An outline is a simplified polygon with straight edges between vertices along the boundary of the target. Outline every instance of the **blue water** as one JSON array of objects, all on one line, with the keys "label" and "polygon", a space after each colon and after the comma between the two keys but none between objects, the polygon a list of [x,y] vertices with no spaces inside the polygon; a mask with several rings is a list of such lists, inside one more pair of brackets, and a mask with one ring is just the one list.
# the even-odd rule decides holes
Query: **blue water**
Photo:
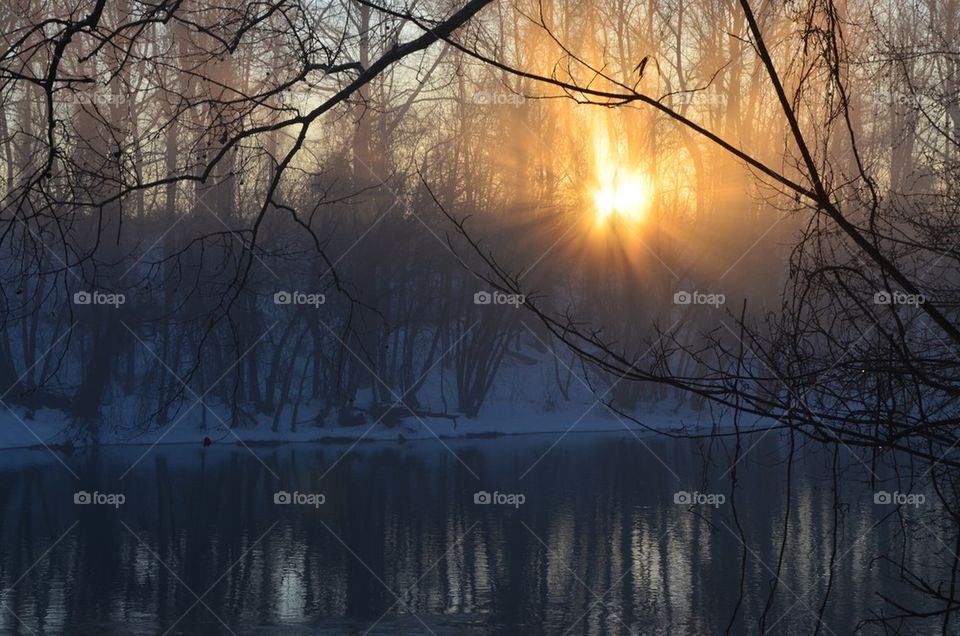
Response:
[{"label": "blue water", "polygon": [[[729,446],[655,438],[638,439],[625,434],[539,435],[486,440],[345,445],[215,446],[108,447],[59,455],[63,465],[46,450],[0,451],[0,633],[142,634],[713,634],[732,624],[731,634],[758,633],[776,569],[787,499],[784,441],[770,434],[737,465],[737,499],[730,501]],[[830,453],[801,449],[793,469],[787,546],[774,600],[767,610],[766,631],[779,634],[847,633],[885,607],[877,592],[916,601],[880,555],[906,547],[907,561],[934,577],[946,558],[929,507],[903,511],[917,522],[906,536],[884,518],[893,508],[875,505],[867,468],[849,456],[842,461],[837,561],[822,623],[817,620],[829,575],[834,515]],[[674,503],[677,491],[727,497],[722,503],[691,505]],[[303,503],[274,504],[278,491],[298,494]],[[743,553],[747,551],[742,598],[735,619]],[[475,504],[481,490],[504,503]],[[102,504],[75,504],[81,490]]]}]

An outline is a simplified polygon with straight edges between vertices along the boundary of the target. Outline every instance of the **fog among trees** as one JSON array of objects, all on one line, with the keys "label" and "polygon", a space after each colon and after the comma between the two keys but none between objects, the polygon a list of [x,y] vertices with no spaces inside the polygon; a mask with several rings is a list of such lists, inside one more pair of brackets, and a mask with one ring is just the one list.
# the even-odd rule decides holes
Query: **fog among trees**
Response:
[{"label": "fog among trees", "polygon": [[[789,453],[809,444],[872,469],[910,458],[902,483],[928,489],[947,545],[959,546],[957,452],[960,429],[960,2],[931,0],[761,3],[744,0],[370,2],[366,0],[275,0],[222,4],[196,0],[44,2],[13,0],[0,6],[0,399],[18,431],[42,411],[61,413],[72,445],[158,433],[187,418],[204,437],[266,427],[275,433],[449,420],[461,430],[516,403],[559,417],[583,395],[593,396],[615,426],[701,440],[724,451],[731,467],[763,435],[779,436]],[[931,579],[915,576],[900,556],[902,576],[929,600],[942,633],[955,633],[959,558],[953,549]],[[645,416],[652,405],[716,419],[716,427],[658,427]],[[892,601],[883,620],[903,630],[921,611]]]}]

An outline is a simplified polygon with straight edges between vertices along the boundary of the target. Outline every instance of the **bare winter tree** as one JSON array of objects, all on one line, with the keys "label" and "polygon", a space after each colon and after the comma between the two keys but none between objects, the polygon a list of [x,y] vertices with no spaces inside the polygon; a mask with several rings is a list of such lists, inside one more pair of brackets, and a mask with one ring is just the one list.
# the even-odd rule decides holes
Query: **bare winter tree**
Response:
[{"label": "bare winter tree", "polygon": [[[152,395],[142,422],[166,422],[170,407],[214,389],[224,401],[268,411],[311,375],[312,395],[345,391],[339,379],[324,379],[324,374],[361,379],[378,346],[365,336],[382,330],[359,271],[350,289],[344,286],[333,265],[351,247],[349,232],[330,242],[337,215],[350,211],[354,239],[382,208],[392,167],[377,154],[376,118],[386,136],[416,95],[389,96],[390,76],[401,61],[414,58],[467,23],[489,0],[438,9],[427,32],[408,29],[403,20],[354,2],[311,4],[282,2],[216,8],[203,3],[86,2],[75,5],[23,2],[3,7],[2,73],[4,176],[1,243],[4,259],[4,323],[21,328],[24,339],[5,338],[2,376],[7,399],[30,406],[60,406],[74,414],[86,434],[96,436],[95,414],[125,394]],[[271,319],[256,300],[289,288],[298,274],[316,294],[336,289],[346,311],[321,330],[305,325],[270,334]],[[324,117],[358,121],[355,137],[336,148],[324,134]],[[312,339],[313,353],[293,379],[278,352]],[[266,378],[259,378],[268,344],[276,345]],[[344,346],[337,360],[326,357],[323,349],[340,340]],[[298,266],[305,252],[314,264],[303,273]]]},{"label": "bare winter tree", "polygon": [[[704,143],[744,164],[758,179],[758,191],[800,222],[779,309],[767,311],[763,296],[746,292],[743,304],[719,319],[653,324],[645,343],[627,346],[609,322],[549,300],[525,304],[553,336],[614,383],[666,384],[737,412],[765,417],[774,424],[750,431],[757,436],[782,428],[793,447],[797,436],[840,448],[874,467],[902,452],[921,460],[906,482],[935,489],[950,534],[960,540],[956,484],[958,344],[956,242],[958,127],[956,69],[958,57],[945,43],[956,37],[957,8],[924,7],[941,26],[923,40],[916,23],[899,23],[897,12],[871,11],[817,2],[756,10],[744,0],[726,18],[736,27],[729,37],[736,51],[718,58],[715,69],[700,86],[683,74],[682,10],[674,18],[678,57],[672,68],[649,52],[634,68],[629,61],[580,43],[551,5],[539,1],[523,15],[550,40],[556,58],[548,74],[478,43],[451,38],[451,44],[466,55],[530,83],[529,97],[566,97],[586,105],[629,110],[638,103],[678,129],[699,176]],[[672,95],[706,93],[727,84],[726,105],[742,97],[744,58],[757,68],[765,85],[748,93],[752,112],[775,112],[784,141],[781,156],[771,155],[761,139],[720,124],[701,123],[684,107],[670,105]],[[506,292],[531,295],[536,292],[522,281],[523,263],[505,262],[455,210],[438,198],[437,202],[483,265],[475,271]],[[948,633],[958,600],[954,591],[958,564],[955,554],[944,563],[943,580],[935,585],[907,571],[916,588],[941,605],[942,631]],[[932,615],[889,600],[893,613],[878,619],[891,624]],[[610,395],[607,407],[638,425],[646,425]],[[868,25],[869,45],[850,42],[868,35],[853,24],[862,17]],[[655,83],[643,78],[654,62],[660,76]],[[691,339],[691,327],[705,326],[699,339]],[[732,432],[740,449],[741,429]]]},{"label": "bare winter tree", "polygon": [[[702,408],[735,411],[733,430],[666,432],[727,449],[736,488],[736,465],[754,439],[775,432],[794,450],[806,441],[873,467],[910,458],[907,487],[932,488],[941,504],[934,521],[960,546],[957,504],[959,285],[956,218],[960,212],[960,8],[954,3],[793,2],[780,5],[722,1],[490,2],[271,1],[222,5],[200,1],[17,1],[0,6],[0,402],[4,407],[61,409],[73,419],[78,436],[97,440],[103,421],[136,433],[175,424],[193,412],[210,428],[231,429],[267,416],[275,430],[335,421],[394,424],[424,415],[479,415],[505,365],[525,369],[553,350],[549,403],[570,398],[570,382],[579,375],[625,423],[648,426],[635,409],[645,401],[677,396]],[[642,234],[617,224],[594,237],[586,217],[598,158],[630,166],[643,163],[658,187]],[[933,583],[899,562],[904,578],[938,608],[931,613],[891,599],[879,621],[897,630],[935,616],[945,634],[956,627],[958,558],[952,554]],[[525,298],[522,310],[476,313],[475,294],[497,291]],[[726,310],[673,302],[676,293],[723,292]],[[781,590],[773,583],[757,628],[771,632],[770,607]],[[442,406],[427,405],[424,387],[439,375]],[[828,576],[821,591],[821,617],[833,586]],[[766,419],[758,428],[741,424],[749,415]],[[830,554],[842,553],[835,525]]]}]

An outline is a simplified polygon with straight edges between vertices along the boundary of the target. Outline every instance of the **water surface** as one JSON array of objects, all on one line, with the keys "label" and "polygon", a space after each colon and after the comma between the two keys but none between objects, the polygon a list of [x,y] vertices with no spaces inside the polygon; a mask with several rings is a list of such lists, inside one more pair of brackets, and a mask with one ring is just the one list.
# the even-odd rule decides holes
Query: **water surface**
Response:
[{"label": "water surface", "polygon": [[[345,445],[288,445],[247,449],[240,446],[184,447],[105,447],[61,456],[66,468],[45,450],[0,452],[0,633],[140,634],[702,634],[723,633],[740,597],[741,559],[746,551],[743,592],[731,633],[758,633],[761,615],[770,634],[813,634],[827,582],[835,526],[830,454],[803,450],[793,469],[786,546],[779,580],[775,578],[787,501],[784,441],[769,435],[737,465],[737,497],[730,501],[729,449],[690,441],[638,438],[625,434],[541,435],[486,440]],[[900,526],[880,522],[893,508],[875,505],[866,467],[851,459],[842,463],[833,593],[823,612],[822,633],[846,634],[884,607],[877,591],[903,599],[908,592],[878,556],[901,546]],[[917,521],[905,543],[908,561],[922,568],[945,561],[946,553],[922,508],[903,512]],[[726,494],[727,500],[715,506],[675,504],[677,491]],[[77,491],[125,496],[121,506],[74,504]],[[323,505],[273,503],[277,492],[324,495]],[[474,503],[476,492],[522,495],[523,505]],[[768,608],[768,591],[776,580],[778,593]]]}]

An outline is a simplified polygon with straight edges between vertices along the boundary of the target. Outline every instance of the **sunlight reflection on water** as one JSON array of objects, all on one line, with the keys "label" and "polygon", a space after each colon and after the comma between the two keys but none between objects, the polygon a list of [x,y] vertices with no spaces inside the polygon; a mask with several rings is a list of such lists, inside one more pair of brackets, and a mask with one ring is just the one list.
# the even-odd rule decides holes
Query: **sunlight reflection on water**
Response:
[{"label": "sunlight reflection on water", "polygon": [[[695,443],[661,440],[647,442],[681,480],[680,484],[641,444],[627,435],[575,435],[561,442],[525,479],[518,478],[556,439],[551,436],[449,443],[482,479],[478,484],[440,444],[362,445],[318,481],[346,448],[309,445],[257,449],[259,460],[238,446],[209,449],[176,446],[157,448],[123,483],[117,479],[143,449],[108,448],[67,458],[88,491],[125,492],[128,501],[120,508],[73,505],[74,480],[44,452],[16,451],[0,463],[0,581],[5,589],[0,632],[138,633],[228,633],[221,620],[237,633],[364,633],[459,633],[716,633],[726,627],[737,598],[741,549],[729,503],[715,506],[676,505],[677,490],[728,492],[728,480],[703,486],[701,452]],[[812,454],[796,468],[782,592],[768,613],[777,633],[809,633],[823,586],[833,503],[821,458]],[[738,512],[751,553],[736,633],[756,633],[776,561],[785,504],[780,450],[774,439],[763,442],[739,468]],[[867,534],[838,571],[825,620],[836,633],[846,633],[878,603],[874,591],[895,585],[871,560],[892,539],[883,533]],[[844,493],[848,541],[864,535],[878,515],[853,465],[848,468]],[[285,490],[326,494],[323,506],[275,506],[272,494],[280,488],[259,461],[276,470]],[[476,491],[523,494],[523,505],[474,504]],[[76,521],[77,525],[44,557],[44,552]]]}]

